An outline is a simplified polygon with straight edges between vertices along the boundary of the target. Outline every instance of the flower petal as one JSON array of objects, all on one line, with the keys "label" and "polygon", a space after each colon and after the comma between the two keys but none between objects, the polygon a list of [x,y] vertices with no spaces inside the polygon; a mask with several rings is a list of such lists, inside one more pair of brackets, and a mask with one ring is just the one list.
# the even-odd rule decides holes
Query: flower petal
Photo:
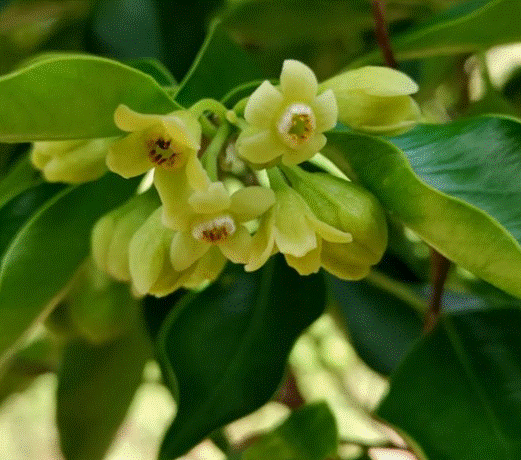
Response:
[{"label": "flower petal", "polygon": [[216,246],[214,246],[195,264],[195,268],[193,272],[183,283],[184,287],[193,289],[198,287],[202,283],[206,281],[213,281],[217,278],[224,268],[228,260]]},{"label": "flower petal", "polygon": [[296,150],[288,150],[282,158],[282,163],[288,166],[292,165],[296,165],[308,160],[321,150],[325,146],[327,142],[327,138],[322,134],[317,134],[306,143],[304,144]]},{"label": "flower petal", "polygon": [[235,233],[224,241],[218,245],[224,256],[234,263],[239,263],[244,264],[248,263],[251,251],[252,237],[244,226],[239,225]]},{"label": "flower petal", "polygon": [[285,100],[308,102],[312,102],[316,95],[317,94],[318,84],[315,74],[307,65],[295,60],[285,60],[283,64],[282,70],[280,78],[281,89]]},{"label": "flower petal", "polygon": [[167,248],[165,244],[172,236],[173,232],[163,226],[161,220],[162,210],[159,208],[150,215],[150,216],[138,230],[134,233],[129,245],[129,268],[134,287],[139,293],[144,294],[148,293],[151,287],[157,280],[162,270],[167,258]]},{"label": "flower petal", "polygon": [[244,267],[247,272],[254,271],[262,267],[273,253],[277,251],[275,247],[274,226],[274,214],[272,210],[262,219],[259,227],[252,239],[250,258],[247,265]]},{"label": "flower petal", "polygon": [[107,166],[111,171],[116,173],[125,178],[134,177],[140,175],[149,170],[153,166],[148,157],[148,150],[146,146],[146,142],[147,136],[142,132],[136,132],[128,135],[121,139],[116,141],[110,146],[106,159]]},{"label": "flower petal", "polygon": [[152,114],[142,114],[134,111],[124,104],[120,104],[116,109],[114,115],[114,121],[117,127],[123,131],[132,132],[144,130],[154,125],[162,122],[164,115]]},{"label": "flower petal", "polygon": [[249,186],[236,191],[231,197],[231,201],[230,210],[234,216],[235,220],[239,222],[247,222],[265,213],[275,202],[275,195],[273,190],[259,186]]},{"label": "flower petal", "polygon": [[170,248],[170,260],[175,271],[181,271],[187,269],[205,254],[211,247],[211,244],[194,239],[188,232],[177,232],[173,238]]},{"label": "flower petal", "polygon": [[284,146],[272,130],[266,130],[260,131],[251,129],[243,131],[237,140],[236,145],[239,156],[255,164],[264,164],[276,159],[285,154],[290,149]]},{"label": "flower petal", "polygon": [[231,204],[231,199],[229,193],[222,182],[212,182],[206,191],[196,191],[189,197],[188,202],[195,213],[200,214],[208,214],[217,213],[229,209]]},{"label": "flower petal", "polygon": [[177,111],[162,118],[162,122],[166,130],[176,142],[196,151],[200,149],[201,132],[202,132],[200,124],[190,112],[186,111]]},{"label": "flower petal", "polygon": [[314,112],[316,123],[316,130],[320,133],[334,128],[337,122],[338,116],[338,107],[334,93],[332,90],[327,90],[316,98],[312,104],[312,108]]},{"label": "flower petal", "polygon": [[358,69],[346,71],[322,83],[320,88],[329,88],[333,89],[336,95],[342,92],[361,90],[369,95],[389,97],[408,95],[416,93],[419,89],[417,83],[405,74],[389,67],[371,66],[366,66]]},{"label": "flower petal", "polygon": [[350,263],[348,258],[345,255],[345,248],[340,248],[347,245],[337,245],[324,242],[324,246],[322,251],[321,260],[322,266],[325,270],[341,279],[348,280],[358,280],[364,278],[370,272],[370,264],[357,264],[355,261]]},{"label": "flower petal", "polygon": [[269,129],[272,124],[275,115],[283,101],[283,97],[279,90],[274,87],[270,82],[266,80],[253,92],[249,98],[245,108],[244,115],[245,120],[250,124],[263,129]]},{"label": "flower petal", "polygon": [[155,168],[154,173],[154,183],[159,194],[163,207],[163,224],[171,229],[184,231],[189,229],[190,222],[194,215],[194,212],[188,203],[188,199],[192,192],[188,184],[188,180],[184,168],[173,170],[165,170],[161,168]]},{"label": "flower petal", "polygon": [[344,232],[320,220],[314,216],[307,215],[311,225],[318,234],[326,241],[334,243],[349,243],[353,241],[353,237],[351,233]]},{"label": "flower petal", "polygon": [[280,252],[286,254],[290,254],[296,257],[301,257],[313,249],[317,247],[317,240],[315,232],[305,215],[312,212],[299,194],[290,189],[286,191],[277,193],[277,202],[274,208],[275,219],[274,224],[274,230],[275,242]]},{"label": "flower petal", "polygon": [[149,294],[159,297],[163,297],[173,292],[182,287],[185,281],[189,279],[192,274],[195,271],[196,263],[186,270],[180,272],[175,270],[174,269],[168,258],[166,258],[163,268],[157,280],[150,289]]},{"label": "flower petal", "polygon": [[318,272],[321,266],[320,259],[320,254],[321,250],[320,245],[320,239],[317,247],[303,256],[301,257],[296,257],[290,254],[284,254],[287,264],[293,268],[297,270],[300,275],[307,275]]},{"label": "flower petal", "polygon": [[110,245],[117,218],[122,214],[121,209],[116,209],[102,217],[97,221],[92,229],[91,236],[91,249],[93,258],[98,268],[107,273],[107,263],[108,249]]},{"label": "flower petal", "polygon": [[195,153],[189,155],[187,160],[186,167],[186,171],[188,182],[191,188],[195,190],[204,190],[208,188],[210,184],[210,180],[206,171],[197,157]]},{"label": "flower petal", "polygon": [[102,141],[98,139],[64,155],[51,157],[43,169],[44,175],[47,181],[52,182],[82,183],[98,179],[107,172],[106,159],[107,147],[95,141]]}]

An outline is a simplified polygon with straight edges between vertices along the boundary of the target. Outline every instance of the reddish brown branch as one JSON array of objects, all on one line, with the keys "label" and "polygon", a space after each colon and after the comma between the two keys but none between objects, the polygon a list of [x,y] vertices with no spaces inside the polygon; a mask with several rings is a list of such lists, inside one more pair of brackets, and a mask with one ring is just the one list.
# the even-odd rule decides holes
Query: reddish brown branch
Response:
[{"label": "reddish brown branch", "polygon": [[425,316],[423,329],[426,334],[432,331],[438,322],[441,311],[441,303],[444,286],[451,263],[449,260],[432,248],[431,249],[431,256],[430,260],[431,264],[431,276],[432,290],[428,308]]},{"label": "reddish brown branch", "polygon": [[395,58],[391,47],[385,14],[385,0],[372,0],[372,10],[375,26],[375,33],[378,44],[382,52],[384,60],[387,66],[396,69],[398,68],[398,64]]},{"label": "reddish brown branch", "polygon": [[283,384],[279,389],[273,400],[284,404],[291,409],[295,410],[302,406],[305,402],[305,401],[298,388],[295,376],[289,369],[286,374],[285,380]]}]

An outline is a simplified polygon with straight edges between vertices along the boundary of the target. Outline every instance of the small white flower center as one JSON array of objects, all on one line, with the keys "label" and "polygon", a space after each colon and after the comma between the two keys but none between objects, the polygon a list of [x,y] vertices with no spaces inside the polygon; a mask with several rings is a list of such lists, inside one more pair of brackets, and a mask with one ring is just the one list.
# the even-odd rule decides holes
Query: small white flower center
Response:
[{"label": "small white flower center", "polygon": [[192,227],[192,235],[195,239],[209,243],[217,244],[225,240],[230,236],[234,234],[236,230],[235,220],[229,215],[223,215],[214,218],[208,221],[204,221],[197,224]]},{"label": "small white flower center", "polygon": [[300,103],[295,103],[288,107],[280,118],[277,126],[278,131],[286,145],[293,149],[297,149],[309,139],[314,133],[316,125],[315,118],[313,111],[308,105]]}]

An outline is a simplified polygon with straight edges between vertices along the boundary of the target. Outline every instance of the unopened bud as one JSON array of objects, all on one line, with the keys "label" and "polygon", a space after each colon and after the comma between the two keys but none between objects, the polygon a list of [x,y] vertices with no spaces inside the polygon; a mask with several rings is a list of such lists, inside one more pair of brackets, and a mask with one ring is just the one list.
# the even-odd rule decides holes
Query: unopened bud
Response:
[{"label": "unopened bud", "polygon": [[339,111],[339,121],[354,129],[376,135],[395,135],[412,128],[420,119],[420,108],[410,95],[418,92],[418,86],[413,80],[403,73],[387,67],[367,66],[357,69],[344,72],[320,84],[320,90],[332,89],[336,97]]},{"label": "unopened bud", "polygon": [[366,275],[370,266],[375,264],[381,259],[387,244],[387,226],[384,211],[377,199],[368,191],[359,185],[330,175],[326,173],[309,173],[299,168],[295,167],[283,169],[292,185],[302,196],[318,218],[330,225],[342,231],[350,233],[354,241],[347,243],[333,243],[325,241],[322,247],[322,266],[327,270],[343,279],[358,279]]}]

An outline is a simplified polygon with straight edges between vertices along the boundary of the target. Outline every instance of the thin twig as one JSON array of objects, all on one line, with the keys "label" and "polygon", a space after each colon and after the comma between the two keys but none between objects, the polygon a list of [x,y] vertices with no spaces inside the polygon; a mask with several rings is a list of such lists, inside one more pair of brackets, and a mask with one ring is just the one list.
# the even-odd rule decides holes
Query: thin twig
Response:
[{"label": "thin twig", "polygon": [[438,322],[441,311],[441,302],[444,286],[451,263],[448,259],[431,247],[431,256],[430,260],[431,264],[431,274],[432,292],[429,301],[428,309],[424,319],[424,325],[423,327],[424,333],[428,333],[432,331]]},{"label": "thin twig", "polygon": [[387,66],[396,69],[398,68],[398,64],[394,56],[391,46],[385,14],[385,0],[372,0],[372,10],[375,27],[376,38],[383,55],[384,60]]}]

